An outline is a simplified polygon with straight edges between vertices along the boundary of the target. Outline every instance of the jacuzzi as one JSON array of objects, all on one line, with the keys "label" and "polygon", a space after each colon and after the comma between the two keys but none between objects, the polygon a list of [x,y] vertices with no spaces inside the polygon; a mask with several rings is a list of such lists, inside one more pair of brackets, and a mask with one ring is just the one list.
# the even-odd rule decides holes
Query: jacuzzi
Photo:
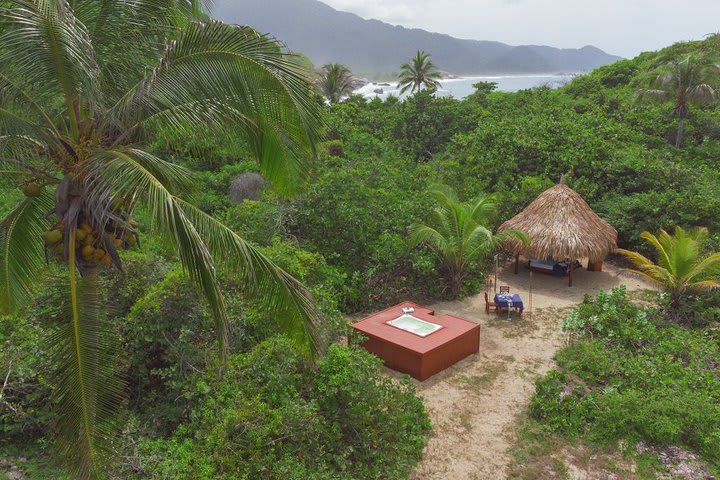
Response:
[{"label": "jacuzzi", "polygon": [[366,338],[361,344],[365,349],[381,358],[387,367],[400,372],[408,374],[421,381],[445,369],[466,357],[479,351],[480,328],[479,324],[449,315],[435,316],[433,311],[410,302],[403,302],[350,325]]},{"label": "jacuzzi", "polygon": [[408,332],[409,332],[424,338],[433,333],[443,328],[441,325],[422,320],[407,313],[404,313],[403,315],[393,320],[386,322],[387,324]]}]

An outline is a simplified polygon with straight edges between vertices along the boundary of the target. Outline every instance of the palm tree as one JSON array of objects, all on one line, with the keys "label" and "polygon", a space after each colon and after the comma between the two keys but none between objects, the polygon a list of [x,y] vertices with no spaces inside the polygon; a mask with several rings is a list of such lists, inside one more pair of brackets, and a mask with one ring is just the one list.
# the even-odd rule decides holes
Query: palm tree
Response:
[{"label": "palm tree", "polygon": [[701,107],[712,103],[717,98],[717,91],[707,83],[711,74],[719,72],[717,66],[709,63],[698,57],[688,56],[684,60],[671,62],[664,66],[656,77],[652,80],[650,88],[641,90],[639,95],[653,97],[661,101],[674,101],[673,114],[678,117],[678,127],[675,146],[680,148],[683,143],[685,121],[689,115],[689,107],[693,105]]},{"label": "palm tree", "polygon": [[424,85],[426,88],[436,89],[442,85],[438,80],[442,78],[441,72],[436,68],[431,59],[429,54],[423,51],[417,51],[416,55],[412,58],[411,63],[402,64],[398,85],[401,89],[400,93],[403,94],[409,90],[413,93]]},{"label": "palm tree", "polygon": [[112,328],[99,303],[95,279],[102,268],[121,267],[120,250],[137,246],[140,232],[134,215],[141,210],[150,220],[153,232],[159,232],[176,247],[178,259],[209,301],[223,358],[228,344],[227,317],[216,269],[222,266],[250,294],[263,298],[278,323],[311,355],[317,349],[316,312],[304,287],[229,229],[184,199],[193,187],[192,173],[141,148],[144,137],[159,129],[190,133],[196,125],[243,134],[258,160],[260,172],[282,193],[291,195],[308,175],[321,117],[307,77],[291,56],[283,52],[279,43],[248,28],[197,20],[201,11],[193,0],[8,0],[0,3],[0,164],[8,165],[0,177],[13,179],[26,195],[0,224],[0,311],[15,312],[32,298],[34,286],[51,258],[68,268],[68,316],[53,339],[57,369],[55,395],[59,451],[77,478],[100,478],[110,454],[113,427],[124,393],[123,381],[113,371]]},{"label": "palm tree", "polygon": [[323,66],[319,76],[318,87],[323,96],[327,99],[330,104],[336,104],[343,98],[352,94],[353,90],[352,86],[353,78],[350,70],[345,66],[338,63],[331,63]]},{"label": "palm tree", "polygon": [[658,237],[646,231],[640,235],[657,250],[658,258],[657,264],[639,253],[623,249],[616,251],[632,261],[636,269],[632,271],[656,286],[666,291],[670,297],[669,306],[671,311],[677,306],[680,299],[688,292],[700,292],[720,287],[720,282],[717,277],[720,273],[720,253],[705,254],[704,250],[707,246],[709,234],[707,228],[697,228],[687,231],[680,227],[676,227],[673,237],[662,229]]},{"label": "palm tree", "polygon": [[443,185],[432,187],[429,192],[437,204],[427,225],[415,224],[411,225],[409,233],[409,243],[412,248],[420,244],[427,244],[442,261],[449,281],[453,298],[459,294],[468,264],[489,254],[506,238],[516,238],[526,244],[529,242],[527,235],[515,230],[494,234],[486,226],[490,217],[496,210],[496,203],[492,197],[486,196],[467,202],[461,202],[450,187]]}]

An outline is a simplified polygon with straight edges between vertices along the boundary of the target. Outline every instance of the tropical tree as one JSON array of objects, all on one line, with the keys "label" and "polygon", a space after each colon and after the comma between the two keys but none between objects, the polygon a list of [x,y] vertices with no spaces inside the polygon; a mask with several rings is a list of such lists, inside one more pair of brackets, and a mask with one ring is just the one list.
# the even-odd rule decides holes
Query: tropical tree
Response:
[{"label": "tropical tree", "polygon": [[679,148],[683,145],[685,123],[690,113],[690,106],[704,106],[714,102],[717,97],[717,91],[708,82],[712,75],[720,73],[717,66],[705,61],[700,57],[688,56],[684,60],[671,62],[662,67],[659,73],[650,83],[650,87],[639,92],[642,97],[652,97],[661,101],[670,101],[674,103],[673,113],[678,119],[678,128],[676,136],[675,146]]},{"label": "tropical tree", "polygon": [[430,247],[443,263],[453,298],[458,296],[466,275],[466,270],[469,264],[488,255],[507,238],[516,238],[528,245],[529,239],[525,233],[514,230],[510,230],[496,234],[486,227],[489,222],[491,215],[495,213],[497,206],[493,196],[483,196],[469,202],[461,202],[454,191],[450,187],[443,185],[436,185],[428,191],[437,204],[427,225],[414,224],[409,227],[409,243],[412,248],[422,243]]},{"label": "tropical tree", "polygon": [[412,62],[401,65],[401,72],[399,76],[399,85],[401,94],[410,90],[412,93],[424,86],[428,88],[436,89],[442,85],[439,81],[442,77],[441,73],[434,65],[429,54],[423,51],[417,51],[416,55],[410,61]]},{"label": "tropical tree", "polygon": [[57,368],[53,404],[57,409],[57,440],[61,455],[77,478],[102,478],[124,392],[123,380],[115,373],[113,328],[103,314],[96,281],[102,268],[122,268],[120,250],[137,247],[141,233],[135,214],[148,218],[149,233],[158,233],[174,245],[184,269],[204,294],[213,313],[220,350],[224,356],[228,343],[228,320],[218,279],[218,268],[223,267],[249,293],[260,297],[281,327],[310,355],[317,349],[315,311],[305,288],[240,237],[188,201],[193,185],[192,173],[141,148],[144,138],[156,130],[190,133],[198,124],[215,131],[244,135],[264,177],[284,194],[292,194],[309,174],[320,118],[307,76],[277,42],[249,28],[199,20],[200,8],[191,0],[7,0],[0,3],[0,163],[5,165],[0,178],[20,186],[25,196],[0,224],[0,311],[15,312],[32,298],[34,286],[46,267],[48,257],[68,268],[67,318],[60,322],[52,341]]},{"label": "tropical tree", "polygon": [[353,90],[352,85],[353,79],[351,71],[345,66],[338,63],[331,63],[323,66],[319,75],[318,87],[322,95],[327,99],[330,104],[336,104],[343,98],[352,94]]},{"label": "tropical tree", "polygon": [[720,253],[705,253],[709,237],[708,230],[704,228],[696,228],[687,231],[678,226],[672,236],[662,229],[658,237],[646,231],[640,236],[657,250],[658,258],[656,263],[639,253],[619,248],[617,252],[625,256],[635,265],[635,269],[631,271],[669,293],[669,306],[670,311],[674,310],[683,296],[689,292],[700,292],[720,287],[720,282],[717,278],[720,274]]}]

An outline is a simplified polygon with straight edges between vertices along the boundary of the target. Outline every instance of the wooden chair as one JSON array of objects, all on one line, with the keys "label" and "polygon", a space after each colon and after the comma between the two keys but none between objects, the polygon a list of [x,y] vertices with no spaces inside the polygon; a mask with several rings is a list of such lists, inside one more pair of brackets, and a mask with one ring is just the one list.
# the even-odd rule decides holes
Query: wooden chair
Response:
[{"label": "wooden chair", "polygon": [[486,312],[488,315],[491,311],[495,311],[497,314],[497,305],[489,300],[489,297],[487,292],[485,292],[484,295],[485,296]]},{"label": "wooden chair", "polygon": [[499,289],[500,293],[510,293],[510,287],[508,286],[500,286]]}]

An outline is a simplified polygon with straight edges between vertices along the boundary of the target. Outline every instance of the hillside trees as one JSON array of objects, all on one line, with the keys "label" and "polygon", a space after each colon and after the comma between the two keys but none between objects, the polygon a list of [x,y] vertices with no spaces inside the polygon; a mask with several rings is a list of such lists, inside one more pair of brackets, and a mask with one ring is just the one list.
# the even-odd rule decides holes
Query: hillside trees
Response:
[{"label": "hillside trees", "polygon": [[675,145],[678,149],[683,146],[685,124],[690,112],[690,106],[707,106],[717,99],[717,91],[711,84],[711,77],[720,75],[720,68],[705,58],[693,55],[689,55],[683,59],[671,61],[659,69],[659,73],[650,83],[649,88],[641,89],[639,93],[643,96],[653,97],[662,101],[670,101],[674,104],[673,113],[678,119],[678,124]]}]

